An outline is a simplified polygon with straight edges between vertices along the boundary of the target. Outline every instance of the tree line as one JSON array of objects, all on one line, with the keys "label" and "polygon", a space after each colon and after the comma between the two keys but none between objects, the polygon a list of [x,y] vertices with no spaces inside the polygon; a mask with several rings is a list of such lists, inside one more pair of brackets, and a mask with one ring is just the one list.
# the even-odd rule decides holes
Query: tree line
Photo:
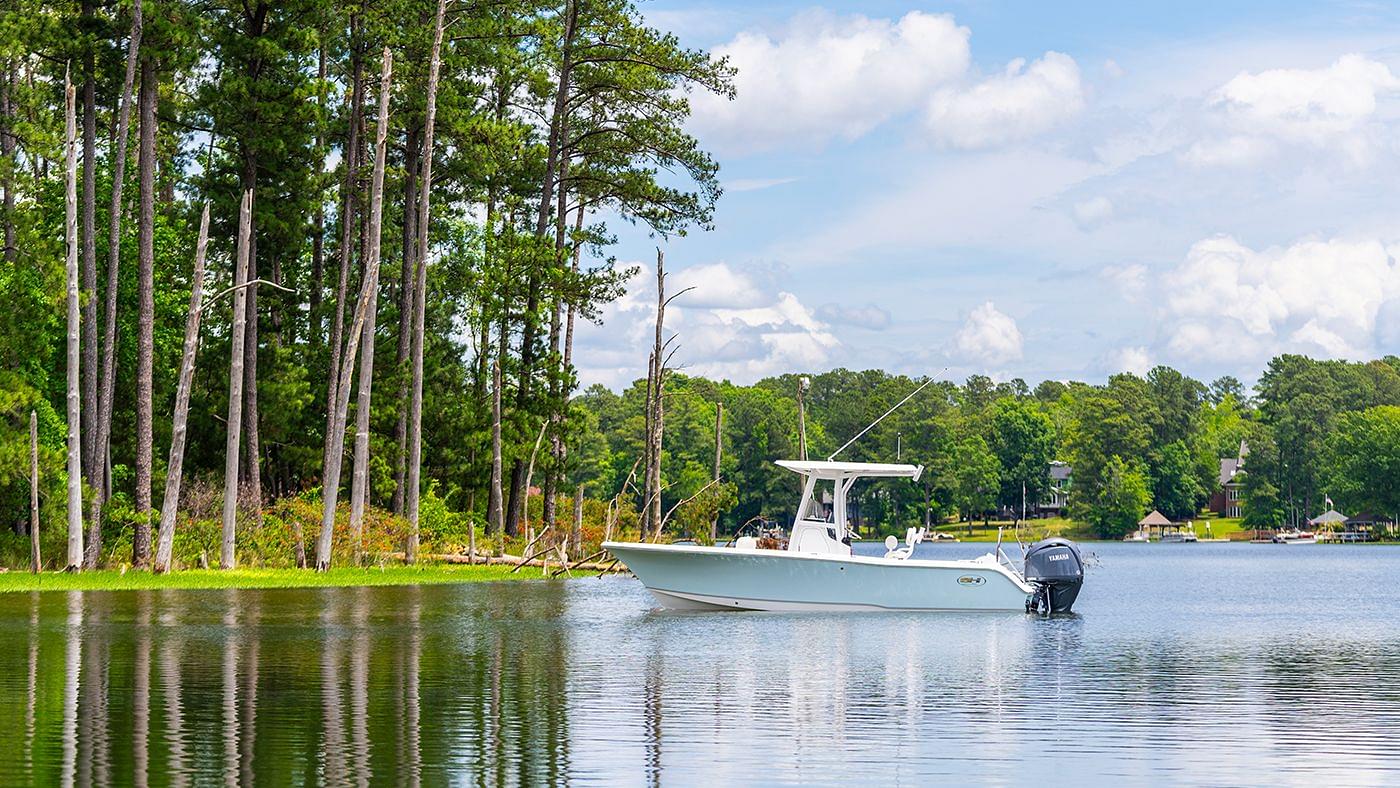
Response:
[{"label": "tree line", "polygon": [[[916,485],[903,480],[863,482],[853,490],[858,526],[1012,517],[1048,498],[1050,462],[1066,462],[1072,469],[1067,515],[1100,537],[1121,537],[1153,508],[1178,521],[1200,516],[1218,485],[1221,458],[1237,458],[1243,441],[1248,451],[1241,480],[1243,524],[1261,529],[1297,525],[1325,510],[1328,499],[1349,514],[1368,512],[1393,518],[1400,512],[1400,357],[1360,363],[1283,355],[1272,359],[1251,391],[1230,375],[1205,383],[1164,365],[1143,375],[1114,374],[1103,384],[1046,380],[1032,388],[1020,379],[1000,382],[975,374],[961,384],[937,380],[840,454],[839,460],[918,463],[926,468]],[[728,533],[757,516],[783,521],[793,515],[799,488],[794,475],[772,465],[772,460],[799,456],[804,413],[808,456],[823,459],[925,381],[884,372],[839,370],[808,376],[788,374],[742,386],[673,374],[667,383],[662,502],[666,510],[681,501],[672,529],[704,539],[714,519]],[[623,490],[643,447],[645,383],[640,380],[619,394],[594,385],[575,398],[575,481],[608,493]],[[723,427],[720,450],[715,449],[716,418],[722,406]]]},{"label": "tree line", "polygon": [[320,517],[292,517],[288,548],[300,566],[361,557],[364,522],[387,510],[400,525],[393,546],[414,561],[424,520],[444,511],[481,513],[496,540],[521,533],[532,472],[551,518],[567,468],[574,325],[617,296],[628,272],[614,264],[608,222],[635,222],[661,238],[708,226],[720,191],[717,164],[684,129],[693,92],[734,93],[728,64],[648,25],[626,0],[468,2],[453,0],[238,2],[175,0],[18,0],[0,9],[0,217],[4,235],[0,333],[0,508],[16,535],[31,530],[29,416],[34,416],[45,553],[61,569],[125,562],[166,570],[178,523],[218,518],[217,561],[229,568],[258,543],[282,501],[313,501]]}]

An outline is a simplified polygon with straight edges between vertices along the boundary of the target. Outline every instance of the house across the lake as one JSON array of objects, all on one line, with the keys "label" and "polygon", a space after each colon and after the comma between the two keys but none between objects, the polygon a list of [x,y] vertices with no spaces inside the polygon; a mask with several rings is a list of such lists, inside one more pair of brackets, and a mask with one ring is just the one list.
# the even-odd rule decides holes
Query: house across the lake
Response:
[{"label": "house across the lake", "polygon": [[1060,516],[1064,514],[1070,487],[1072,474],[1071,466],[1061,461],[1051,461],[1048,468],[1047,474],[1049,482],[1045,496],[1037,503],[1036,510],[1037,514],[1042,517]]},{"label": "house across the lake", "polygon": [[1238,518],[1242,516],[1241,504],[1244,464],[1249,451],[1247,441],[1241,440],[1237,456],[1226,458],[1220,458],[1217,488],[1212,494],[1209,505],[1211,510],[1226,518]]}]

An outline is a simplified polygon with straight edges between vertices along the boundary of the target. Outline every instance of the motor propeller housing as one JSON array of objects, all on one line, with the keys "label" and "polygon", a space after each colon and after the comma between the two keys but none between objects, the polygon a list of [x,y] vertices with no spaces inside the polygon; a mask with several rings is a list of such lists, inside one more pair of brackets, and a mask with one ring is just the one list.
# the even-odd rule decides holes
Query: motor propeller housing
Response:
[{"label": "motor propeller housing", "polygon": [[1045,615],[1070,612],[1083,583],[1084,569],[1083,558],[1077,545],[1068,539],[1057,537],[1051,537],[1032,544],[1026,551],[1023,570],[1024,579],[1036,589],[1027,602],[1027,610]]}]

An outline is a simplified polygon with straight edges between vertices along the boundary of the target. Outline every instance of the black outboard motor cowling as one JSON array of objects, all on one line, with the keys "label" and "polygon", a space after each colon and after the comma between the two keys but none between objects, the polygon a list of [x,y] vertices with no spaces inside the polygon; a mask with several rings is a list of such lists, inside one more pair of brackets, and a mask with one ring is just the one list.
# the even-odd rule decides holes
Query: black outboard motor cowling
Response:
[{"label": "black outboard motor cowling", "polygon": [[1056,613],[1069,613],[1083,583],[1084,565],[1079,548],[1070,540],[1058,537],[1051,537],[1035,543],[1027,549],[1024,562],[1024,579],[1036,590],[1027,602],[1027,610],[1045,615]]}]

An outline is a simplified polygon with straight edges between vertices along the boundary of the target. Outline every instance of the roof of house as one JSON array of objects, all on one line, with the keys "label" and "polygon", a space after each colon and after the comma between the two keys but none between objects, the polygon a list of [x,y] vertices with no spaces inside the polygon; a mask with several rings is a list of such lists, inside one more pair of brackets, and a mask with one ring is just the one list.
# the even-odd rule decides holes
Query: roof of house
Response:
[{"label": "roof of house", "polygon": [[1391,517],[1384,515],[1379,515],[1369,512],[1363,512],[1347,519],[1346,525],[1372,525],[1380,523],[1388,523],[1392,521]]},{"label": "roof of house", "polygon": [[1151,513],[1138,522],[1138,526],[1161,526],[1172,525],[1173,523],[1158,511],[1154,509]]},{"label": "roof of house", "polygon": [[1072,473],[1071,466],[1064,462],[1060,461],[1052,461],[1049,466],[1048,475],[1051,480],[1060,481],[1069,479]]},{"label": "roof of house", "polygon": [[1220,462],[1218,482],[1222,486],[1231,482],[1241,469],[1241,460],[1237,458],[1220,458]]}]

